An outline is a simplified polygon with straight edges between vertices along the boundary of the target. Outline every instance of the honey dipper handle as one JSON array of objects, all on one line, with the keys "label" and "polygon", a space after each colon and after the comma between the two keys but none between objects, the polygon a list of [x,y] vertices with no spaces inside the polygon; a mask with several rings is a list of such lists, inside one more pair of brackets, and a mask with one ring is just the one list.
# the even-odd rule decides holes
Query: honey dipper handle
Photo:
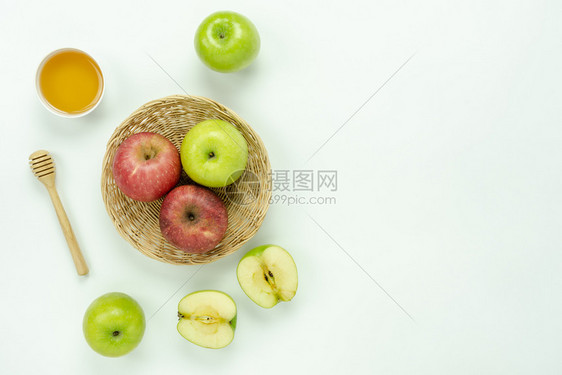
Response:
[{"label": "honey dipper handle", "polygon": [[53,204],[63,232],[65,237],[78,274],[81,275],[85,275],[89,273],[88,267],[84,259],[67,216],[60,199],[55,187],[51,186],[47,188]]}]

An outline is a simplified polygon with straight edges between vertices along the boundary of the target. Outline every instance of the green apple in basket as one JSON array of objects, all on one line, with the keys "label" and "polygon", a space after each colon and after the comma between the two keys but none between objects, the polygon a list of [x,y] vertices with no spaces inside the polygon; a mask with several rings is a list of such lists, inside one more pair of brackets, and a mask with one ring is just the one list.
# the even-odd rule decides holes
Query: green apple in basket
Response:
[{"label": "green apple in basket", "polygon": [[211,119],[200,122],[188,131],[181,145],[180,152],[182,166],[189,177],[197,183],[209,187],[223,187],[236,181],[243,173],[247,163],[248,155],[248,148],[247,143],[240,131],[233,125],[225,121],[216,119]]},{"label": "green apple in basket", "polygon": [[225,73],[237,71],[247,67],[257,57],[260,47],[260,39],[258,31],[252,22],[244,16],[238,13],[230,11],[221,11],[212,14],[205,19],[197,29],[194,42],[196,52],[203,63],[213,70]]},{"label": "green apple in basket", "polygon": [[236,326],[237,312],[236,304],[232,298],[225,293],[214,290],[203,290],[189,294],[180,300],[178,307],[178,313],[179,321],[177,325],[177,330],[184,338],[193,343],[200,346],[213,349],[223,348],[232,342]]},{"label": "green apple in basket", "polygon": [[276,305],[280,301],[289,301],[295,296],[298,285],[298,275],[296,265],[291,255],[284,249],[275,245],[263,245],[250,250],[240,261],[237,268],[237,276],[240,286],[248,297],[258,305],[264,308],[270,308]]}]

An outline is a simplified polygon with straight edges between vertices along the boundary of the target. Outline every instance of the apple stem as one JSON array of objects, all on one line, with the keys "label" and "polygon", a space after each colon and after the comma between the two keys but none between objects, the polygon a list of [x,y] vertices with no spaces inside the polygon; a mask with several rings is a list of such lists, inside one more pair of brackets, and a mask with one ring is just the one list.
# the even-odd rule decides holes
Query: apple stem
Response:
[{"label": "apple stem", "polygon": [[120,331],[116,331],[118,330],[114,331],[113,332],[112,334],[114,337],[119,335],[120,333]]},{"label": "apple stem", "polygon": [[144,157],[145,160],[149,160],[154,158],[156,156],[156,152],[152,149],[151,149],[147,152],[145,152]]}]

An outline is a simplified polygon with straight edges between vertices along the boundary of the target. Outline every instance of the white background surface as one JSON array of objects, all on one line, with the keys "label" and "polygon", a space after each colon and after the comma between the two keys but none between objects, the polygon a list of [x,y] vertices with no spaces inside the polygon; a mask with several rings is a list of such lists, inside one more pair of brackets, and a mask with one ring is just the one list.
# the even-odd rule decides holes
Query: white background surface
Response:
[{"label": "white background surface", "polygon": [[[343,374],[561,374],[562,292],[562,214],[562,74],[562,4],[559,0],[299,1],[270,2],[256,1],[100,1],[81,4],[76,1],[2,1],[0,7],[0,87],[2,171],[0,283],[0,373],[5,374],[166,374],[283,374],[310,373]],[[118,235],[105,211],[100,192],[101,165],[106,143],[117,124],[148,100],[183,92],[148,56],[152,56],[187,92],[212,98],[232,108],[255,128],[268,148],[274,170],[337,169],[339,178],[336,205],[272,205],[260,232],[239,252],[201,269],[186,285],[197,268],[166,265],[143,256]],[[92,53],[105,72],[106,94],[98,110],[83,119],[61,119],[45,111],[35,96],[34,71],[45,54],[67,45]],[[226,8],[246,14],[259,28],[263,47],[256,63],[244,72],[228,75],[211,72],[198,61],[192,41],[196,27],[206,15]],[[103,358],[88,348],[81,331],[82,314],[93,299],[109,291],[127,292],[141,303],[148,319],[145,337],[135,352],[118,359]],[[299,290],[293,301],[265,311],[244,296],[236,281],[235,266],[246,250],[264,243],[278,243],[291,251],[299,268]],[[238,304],[239,316],[235,340],[225,349],[212,351],[190,344],[176,332],[176,305],[185,294],[203,288],[219,289],[231,294]],[[45,188],[33,177],[26,162],[29,154],[40,147],[50,150],[56,159],[58,189],[92,273],[84,278],[77,277]],[[308,162],[308,158],[415,52],[415,56]],[[414,318],[414,322],[362,271],[358,264]]]}]

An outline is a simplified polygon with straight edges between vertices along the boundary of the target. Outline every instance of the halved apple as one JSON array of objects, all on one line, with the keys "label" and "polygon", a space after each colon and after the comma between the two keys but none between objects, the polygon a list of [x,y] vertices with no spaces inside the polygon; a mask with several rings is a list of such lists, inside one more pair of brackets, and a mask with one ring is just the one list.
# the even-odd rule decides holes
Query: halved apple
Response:
[{"label": "halved apple", "polygon": [[240,286],[248,297],[258,305],[264,308],[270,308],[276,305],[280,301],[290,301],[296,293],[298,285],[298,275],[296,265],[290,254],[284,249],[275,245],[263,245],[250,250],[240,261],[237,268],[237,276]]},{"label": "halved apple", "polygon": [[222,292],[214,290],[202,290],[187,295],[179,302],[178,309],[178,313],[179,321],[177,327],[178,332],[187,340],[197,345],[208,348],[217,349],[222,348],[230,344],[233,339],[236,326],[237,309],[234,300],[229,296]]}]

